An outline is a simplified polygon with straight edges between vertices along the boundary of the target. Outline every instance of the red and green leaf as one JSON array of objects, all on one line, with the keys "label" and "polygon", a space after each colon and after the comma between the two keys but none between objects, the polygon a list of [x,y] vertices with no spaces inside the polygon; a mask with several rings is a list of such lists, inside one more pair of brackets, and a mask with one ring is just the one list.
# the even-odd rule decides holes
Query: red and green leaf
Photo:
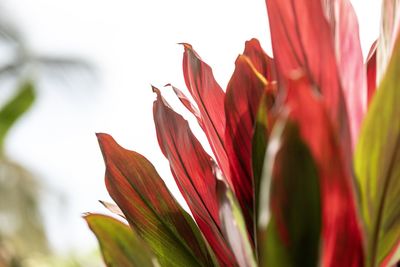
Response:
[{"label": "red and green leaf", "polygon": [[242,210],[238,201],[233,193],[225,182],[221,178],[217,182],[217,190],[220,206],[220,218],[221,220],[223,233],[235,256],[240,267],[255,267],[257,266],[253,248],[253,244],[250,239],[245,220],[242,213]]},{"label": "red and green leaf", "polygon": [[226,126],[225,137],[225,142],[226,150],[229,160],[232,185],[243,211],[250,235],[253,236],[254,206],[255,199],[254,192],[254,184],[252,166],[252,139],[254,131],[254,126],[260,101],[264,92],[267,82],[264,78],[255,68],[248,57],[244,55],[237,57],[235,70],[228,84],[225,101]]},{"label": "red and green leaf", "polygon": [[269,83],[275,81],[276,81],[276,72],[274,60],[264,52],[258,40],[254,38],[245,42],[245,48],[243,54],[244,55],[249,58],[250,61],[254,67]]},{"label": "red and green leaf", "polygon": [[111,196],[123,212],[130,225],[147,244],[162,266],[215,266],[214,255],[210,254],[208,247],[191,217],[181,208],[169,191],[151,163],[144,157],[136,152],[127,150],[118,145],[110,135],[104,134],[97,134],[106,165],[106,172],[105,179],[107,188]]},{"label": "red and green leaf", "polygon": [[278,266],[282,267],[299,266],[318,266],[319,261],[322,223],[321,199],[320,192],[318,170],[310,151],[301,138],[298,127],[292,122],[280,122],[274,131],[268,150],[265,174],[262,179],[263,190],[261,191],[260,214],[258,248],[260,266]]},{"label": "red and green leaf", "polygon": [[105,264],[109,267],[123,266],[126,267],[154,267],[158,266],[155,258],[145,244],[138,236],[128,225],[108,216],[97,214],[89,214],[84,217],[90,228],[96,236],[99,242]]},{"label": "red and green leaf", "polygon": [[370,267],[379,265],[398,245],[400,237],[400,122],[400,34],[396,42],[390,62],[372,101],[362,129],[354,160],[354,165],[360,193],[360,205],[367,236],[367,266]]},{"label": "red and green leaf", "polygon": [[356,207],[352,187],[352,180],[341,150],[338,140],[324,103],[311,89],[312,84],[306,76],[299,76],[299,78],[288,81],[288,92],[286,104],[289,110],[289,118],[299,125],[301,137],[309,148],[317,166],[320,179],[322,208],[322,258],[321,262],[323,267],[343,266],[356,267],[363,266],[363,252],[362,237],[357,216]]},{"label": "red and green leaf", "polygon": [[328,113],[336,131],[340,134],[342,146],[348,150],[346,154],[350,155],[351,147],[351,143],[346,106],[337,65],[332,32],[325,15],[321,0],[266,0],[271,34],[272,45],[275,63],[279,77],[280,87],[284,88],[286,79],[292,79],[296,72],[300,70],[305,71],[311,82],[311,86],[307,89],[314,91],[315,94],[322,94]]},{"label": "red and green leaf", "polygon": [[351,134],[352,145],[355,146],[358,136],[361,123],[367,108],[367,95],[366,72],[364,67],[363,58],[360,42],[358,22],[355,12],[349,0],[330,0],[325,2],[325,10],[332,33],[334,37],[333,41],[335,46],[338,70],[348,113],[349,123]]},{"label": "red and green leaf", "polygon": [[155,126],[160,147],[163,153],[169,161],[172,173],[178,186],[190,209],[199,227],[215,253],[222,267],[223,266],[233,266],[237,265],[235,258],[224,238],[221,232],[221,224],[219,216],[219,207],[216,189],[216,178],[214,174],[214,168],[215,164],[212,158],[206,153],[201,145],[191,131],[187,122],[183,117],[171,109],[161,95],[158,89],[153,87],[153,91],[157,92],[157,99],[154,103],[153,109]]},{"label": "red and green leaf", "polygon": [[224,103],[225,93],[215,80],[210,66],[203,62],[199,56],[189,44],[184,44],[183,67],[183,71],[186,85],[197,105],[203,122],[202,125],[211,147],[216,157],[217,161],[223,172],[226,178],[230,181],[229,168],[229,162],[226,154],[224,141],[225,131],[225,120]]}]

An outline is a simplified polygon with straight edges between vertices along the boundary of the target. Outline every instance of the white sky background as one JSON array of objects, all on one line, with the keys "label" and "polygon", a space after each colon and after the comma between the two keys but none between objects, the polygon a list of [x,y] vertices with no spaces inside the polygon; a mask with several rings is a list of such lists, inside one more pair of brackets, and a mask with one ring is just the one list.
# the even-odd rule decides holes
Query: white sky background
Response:
[{"label": "white sky background", "polygon": [[[90,250],[97,244],[80,215],[88,211],[104,211],[96,200],[109,198],[104,185],[104,166],[94,133],[105,132],[112,134],[121,145],[141,153],[151,160],[163,177],[167,177],[167,184],[173,187],[167,163],[158,148],[152,117],[152,103],[155,97],[151,91],[150,84],[161,86],[170,82],[183,89],[184,83],[181,70],[182,48],[175,43],[184,42],[191,43],[204,60],[212,66],[217,79],[224,88],[233,70],[235,58],[243,51],[245,41],[253,37],[258,38],[265,49],[270,50],[265,4],[263,0],[149,0],[145,1],[125,0],[3,0],[1,5],[25,35],[28,42],[37,52],[78,56],[93,63],[98,69],[99,82],[90,84],[83,83],[66,87],[55,83],[41,82],[39,99],[31,111],[11,133],[7,149],[11,156],[24,164],[46,183],[50,191],[58,191],[62,193],[68,206],[59,205],[54,197],[43,197],[44,214],[52,245],[59,252]],[[378,34],[380,0],[358,0],[352,1],[360,20],[361,37],[364,54],[368,53],[369,47]]]}]

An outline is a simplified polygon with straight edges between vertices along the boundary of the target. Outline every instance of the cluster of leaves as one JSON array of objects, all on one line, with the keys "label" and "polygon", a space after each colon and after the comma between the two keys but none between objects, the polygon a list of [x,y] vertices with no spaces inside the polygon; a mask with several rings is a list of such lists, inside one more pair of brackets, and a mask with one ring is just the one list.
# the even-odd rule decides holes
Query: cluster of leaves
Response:
[{"label": "cluster of leaves", "polygon": [[214,79],[211,69],[188,44],[184,44],[183,71],[190,98],[177,88],[172,87],[180,101],[196,118],[207,137],[216,160],[207,154],[190,129],[186,120],[174,111],[162,96],[160,90],[152,87],[157,96],[153,108],[154,118],[159,145],[169,163],[174,178],[193,215],[193,219],[177,203],[150,162],[140,154],[122,148],[108,134],[97,134],[106,165],[106,186],[116,204],[104,203],[107,208],[119,215],[121,220],[98,214],[88,214],[85,218],[99,240],[105,262],[109,266],[318,266],[330,267],[393,266],[399,261],[400,224],[400,37],[397,33],[400,19],[398,1],[384,0],[381,36],[373,46],[367,61],[363,60],[359,39],[358,23],[350,2],[346,0],[266,0],[274,58],[268,56],[255,39],[246,42],[244,53],[237,58],[234,72],[225,93]]}]

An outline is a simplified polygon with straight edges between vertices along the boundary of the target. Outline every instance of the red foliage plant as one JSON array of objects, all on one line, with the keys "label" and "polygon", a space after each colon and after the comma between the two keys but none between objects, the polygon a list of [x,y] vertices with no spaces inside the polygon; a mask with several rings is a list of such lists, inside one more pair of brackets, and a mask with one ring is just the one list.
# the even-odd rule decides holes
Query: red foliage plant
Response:
[{"label": "red foliage plant", "polygon": [[172,174],[193,216],[185,212],[168,190],[152,164],[140,154],[122,148],[107,134],[97,134],[106,165],[105,185],[116,204],[103,203],[109,210],[119,215],[120,219],[98,214],[87,214],[85,218],[98,239],[106,266],[263,266],[274,267],[297,266],[358,267],[393,266],[399,262],[400,211],[400,39],[398,35],[400,6],[397,0],[383,0],[382,30],[365,63],[362,56],[356,15],[348,0],[266,0],[274,58],[267,55],[255,39],[246,42],[244,52],[236,58],[235,69],[225,91],[216,83],[211,69],[189,44],[183,44],[183,73],[190,98],[177,88],[170,86],[185,107],[194,115],[207,138],[214,157],[208,154],[192,132],[186,120],[172,109],[157,88],[152,87],[157,96],[153,106],[154,121],[161,151],[169,161]]}]

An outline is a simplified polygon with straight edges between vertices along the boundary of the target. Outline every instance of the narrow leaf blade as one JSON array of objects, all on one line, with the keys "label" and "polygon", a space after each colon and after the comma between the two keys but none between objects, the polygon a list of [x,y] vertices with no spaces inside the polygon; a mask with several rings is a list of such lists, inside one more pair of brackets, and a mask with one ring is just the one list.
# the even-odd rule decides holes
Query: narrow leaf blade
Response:
[{"label": "narrow leaf blade", "polygon": [[17,94],[7,103],[1,108],[0,113],[0,151],[3,147],[5,138],[9,130],[20,117],[27,112],[35,100],[35,89],[33,83],[28,81],[23,83],[18,90]]},{"label": "narrow leaf blade", "polygon": [[199,56],[189,44],[184,44],[183,67],[183,71],[186,85],[197,105],[202,119],[205,132],[218,163],[227,179],[230,179],[229,170],[229,164],[225,149],[224,139],[225,125],[225,121],[224,102],[225,94],[219,84],[215,81],[212,70]]},{"label": "narrow leaf blade", "polygon": [[154,103],[153,108],[154,119],[157,135],[161,150],[169,161],[172,172],[176,182],[192,213],[198,225],[220,262],[222,266],[232,266],[236,265],[235,259],[221,232],[221,223],[219,217],[219,207],[216,189],[216,178],[214,174],[215,161],[206,153],[200,143],[192,133],[186,120],[170,108],[158,89],[153,87],[153,91],[157,93],[157,99]]}]

